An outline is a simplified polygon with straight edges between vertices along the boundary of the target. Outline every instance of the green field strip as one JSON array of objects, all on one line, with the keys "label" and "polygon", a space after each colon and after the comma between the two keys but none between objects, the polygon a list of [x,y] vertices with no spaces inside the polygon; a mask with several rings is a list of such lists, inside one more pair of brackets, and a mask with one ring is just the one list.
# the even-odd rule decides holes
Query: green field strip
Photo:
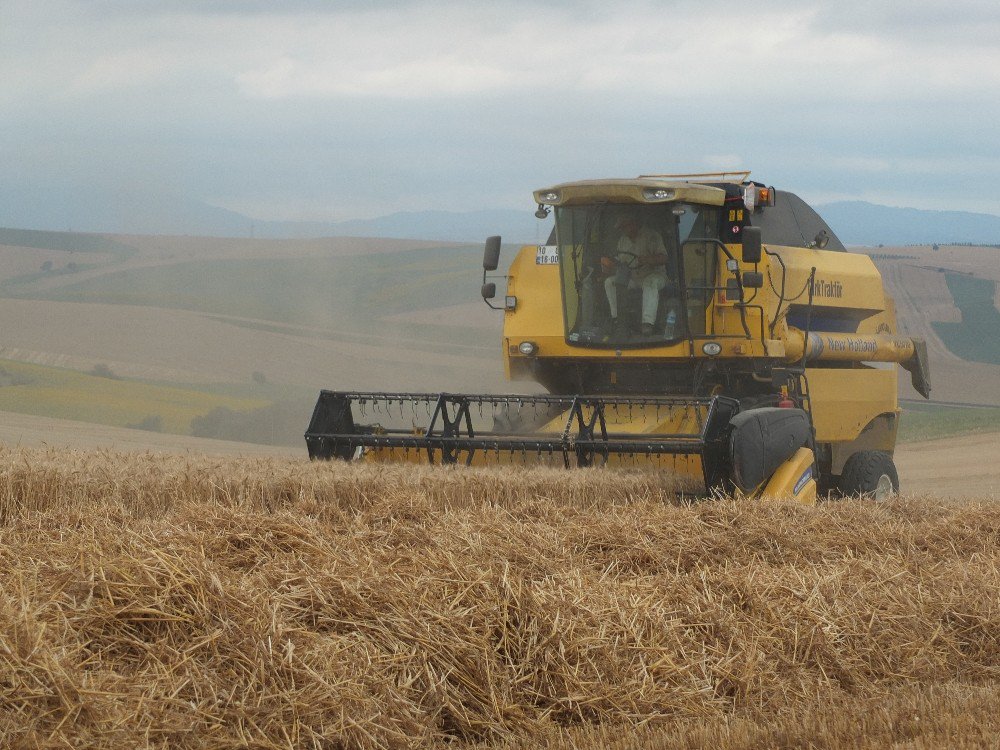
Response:
[{"label": "green field strip", "polygon": [[1000,432],[1000,408],[977,408],[942,406],[931,404],[905,404],[903,409],[898,436],[898,442],[903,443],[959,436],[965,434]]},{"label": "green field strip", "polygon": [[962,319],[961,323],[945,322],[932,322],[933,329],[951,352],[965,360],[990,364],[1000,364],[1000,314],[995,303],[996,284],[991,280],[978,278],[966,274],[946,273],[946,282],[955,304],[961,312]]},{"label": "green field strip", "polygon": [[269,406],[270,400],[257,398],[240,398],[188,388],[147,383],[140,381],[102,377],[77,371],[0,359],[0,371],[5,385],[0,386],[0,410],[122,427],[141,423],[158,416],[163,432],[189,434],[191,420],[220,407],[243,412]]},{"label": "green field strip", "polygon": [[18,296],[19,287],[44,279],[50,279],[58,277],[71,277],[80,273],[105,267],[121,261],[114,260],[105,263],[77,264],[73,270],[62,268],[46,271],[37,271],[13,277],[0,281],[0,296]]},{"label": "green field strip", "polygon": [[92,234],[6,228],[0,228],[0,244],[21,247],[71,252],[92,253],[107,253],[122,258],[130,257],[138,252],[137,248],[99,234]]},{"label": "green field strip", "polygon": [[57,251],[69,254],[80,253],[85,259],[86,255],[102,254],[110,256],[110,260],[97,263],[75,260],[72,254],[66,259],[72,261],[71,269],[66,267],[56,268],[46,271],[36,271],[12,277],[0,282],[0,294],[14,296],[20,287],[42,279],[49,279],[55,277],[70,277],[81,272],[108,267],[122,263],[139,252],[137,248],[100,235],[0,228],[0,245]]}]

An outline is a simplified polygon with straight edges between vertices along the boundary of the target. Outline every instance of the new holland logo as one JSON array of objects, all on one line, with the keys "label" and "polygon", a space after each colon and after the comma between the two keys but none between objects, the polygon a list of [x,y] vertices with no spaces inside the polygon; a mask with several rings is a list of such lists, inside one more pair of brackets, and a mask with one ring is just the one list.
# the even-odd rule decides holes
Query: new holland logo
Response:
[{"label": "new holland logo", "polygon": [[812,477],[812,467],[806,468],[806,470],[798,480],[793,489],[793,495],[797,495],[805,486]]},{"label": "new holland logo", "polygon": [[841,298],[843,295],[843,288],[841,282],[837,281],[828,281],[820,279],[815,279],[813,285],[813,297]]}]

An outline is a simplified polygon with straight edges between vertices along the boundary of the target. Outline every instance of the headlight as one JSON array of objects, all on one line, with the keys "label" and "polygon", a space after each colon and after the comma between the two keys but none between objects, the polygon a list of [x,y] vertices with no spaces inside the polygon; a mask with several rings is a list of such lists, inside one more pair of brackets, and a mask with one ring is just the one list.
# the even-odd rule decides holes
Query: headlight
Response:
[{"label": "headlight", "polygon": [[720,344],[716,342],[706,342],[702,348],[704,353],[709,356],[716,356],[720,354],[722,348]]},{"label": "headlight", "polygon": [[520,353],[526,356],[531,356],[537,353],[538,347],[536,343],[529,341],[524,341],[519,344],[518,349]]},{"label": "headlight", "polygon": [[560,195],[558,191],[548,191],[538,195],[539,202],[545,204],[554,204],[559,201]]},{"label": "headlight", "polygon": [[672,200],[675,196],[675,192],[673,189],[657,188],[643,188],[643,196],[646,201],[665,201]]}]

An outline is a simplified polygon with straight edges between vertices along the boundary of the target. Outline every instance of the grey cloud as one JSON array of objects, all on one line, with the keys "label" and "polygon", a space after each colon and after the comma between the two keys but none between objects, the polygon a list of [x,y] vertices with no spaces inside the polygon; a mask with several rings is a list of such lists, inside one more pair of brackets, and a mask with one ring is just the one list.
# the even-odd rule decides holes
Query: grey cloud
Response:
[{"label": "grey cloud", "polygon": [[[757,4],[753,12],[777,23],[787,12],[796,23],[778,31],[785,48],[773,49],[741,28],[712,27],[728,34],[724,46],[704,30],[749,4],[714,4],[706,21],[704,5],[685,2],[624,6],[511,3],[472,19],[461,30],[482,35],[451,44],[477,53],[511,77],[505,85],[399,96],[389,93],[324,91],[294,96],[253,97],[241,88],[239,76],[286,53],[318,76],[350,62],[350,55],[326,54],[308,20],[372,9],[372,4],[302,2],[283,4],[240,2],[221,4],[146,2],[65,3],[70,26],[16,3],[0,10],[8,24],[0,43],[18,37],[0,61],[0,101],[6,109],[0,144],[10,156],[5,177],[168,189],[264,218],[345,219],[407,209],[528,207],[533,187],[579,177],[744,166],[770,182],[805,195],[882,196],[914,205],[1000,211],[1000,204],[982,192],[980,165],[994,162],[1000,139],[990,126],[1000,114],[990,71],[973,63],[995,52],[995,42],[978,38],[967,49],[920,48],[924,34],[956,35],[971,22],[994,29],[1000,14],[967,2],[948,21],[930,3],[911,4],[904,19],[888,4],[844,3],[836,13],[791,2]],[[446,42],[418,36],[441,26],[433,14],[460,6],[415,1],[392,4],[407,18],[428,17],[425,26],[385,29],[386,61],[406,65],[411,54],[441,52]],[[634,59],[628,41],[642,40],[649,13],[693,24],[676,38],[691,49],[680,54],[656,38]],[[610,67],[609,80],[583,82],[575,76],[603,53]],[[622,54],[601,51],[609,29],[621,34]],[[839,48],[856,38],[863,41],[857,50]],[[718,165],[719,154],[742,163]],[[140,72],[129,66],[153,60]]]}]

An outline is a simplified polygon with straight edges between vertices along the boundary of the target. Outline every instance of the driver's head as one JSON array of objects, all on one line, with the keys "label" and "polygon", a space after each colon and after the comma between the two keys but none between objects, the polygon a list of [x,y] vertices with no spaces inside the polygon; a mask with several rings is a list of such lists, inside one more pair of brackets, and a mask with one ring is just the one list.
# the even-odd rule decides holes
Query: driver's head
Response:
[{"label": "driver's head", "polygon": [[622,231],[633,240],[638,235],[639,227],[639,219],[637,213],[633,211],[628,211],[620,216],[616,223],[616,227]]}]

